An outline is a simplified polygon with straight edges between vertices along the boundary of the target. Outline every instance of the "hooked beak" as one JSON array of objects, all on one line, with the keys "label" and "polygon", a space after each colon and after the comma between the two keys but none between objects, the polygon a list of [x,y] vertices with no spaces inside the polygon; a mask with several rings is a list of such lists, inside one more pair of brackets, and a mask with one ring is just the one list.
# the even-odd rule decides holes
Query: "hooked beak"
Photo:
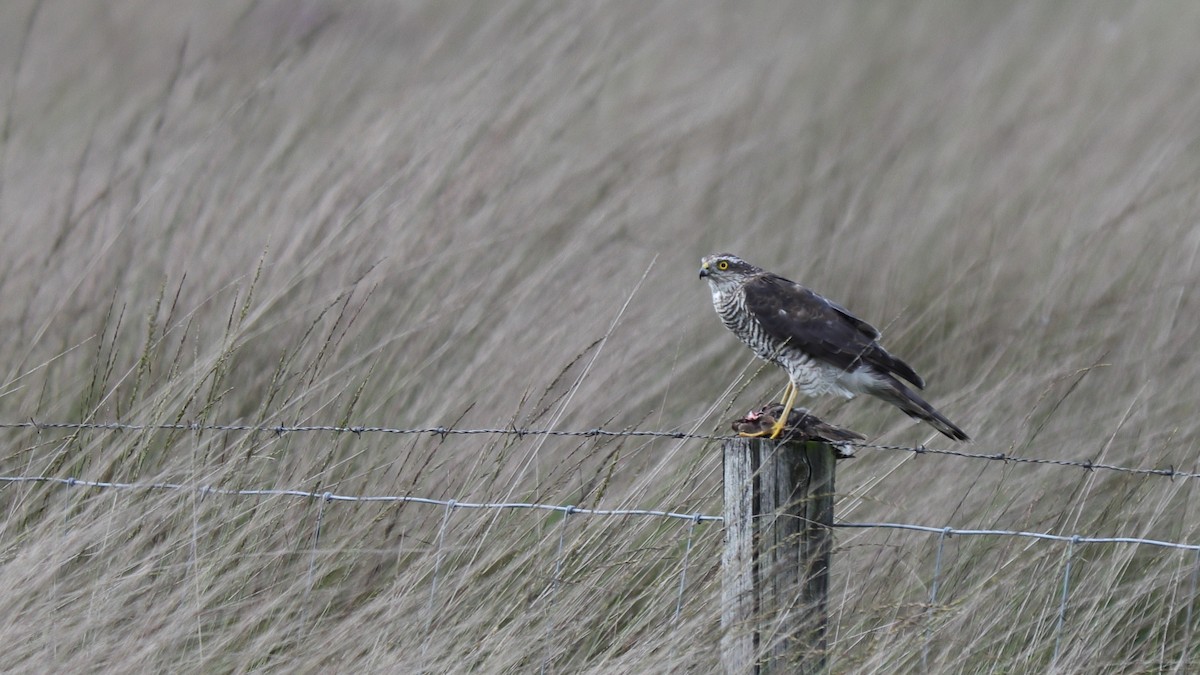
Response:
[{"label": "hooked beak", "polygon": [[699,274],[699,279],[704,279],[710,275],[709,266],[708,262],[703,262]]}]

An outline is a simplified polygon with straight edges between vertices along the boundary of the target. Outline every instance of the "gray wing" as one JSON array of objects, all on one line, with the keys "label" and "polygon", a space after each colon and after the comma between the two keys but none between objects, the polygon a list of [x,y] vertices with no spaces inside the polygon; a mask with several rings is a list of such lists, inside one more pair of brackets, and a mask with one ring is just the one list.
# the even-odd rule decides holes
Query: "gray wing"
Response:
[{"label": "gray wing", "polygon": [[920,388],[924,388],[924,381],[911,367],[882,348],[876,341],[880,334],[876,328],[855,316],[843,307],[796,283],[774,274],[762,274],[745,284],[744,289],[747,307],[764,331],[776,340],[784,341],[820,360],[849,372],[861,365],[869,365],[883,372],[897,376]]}]

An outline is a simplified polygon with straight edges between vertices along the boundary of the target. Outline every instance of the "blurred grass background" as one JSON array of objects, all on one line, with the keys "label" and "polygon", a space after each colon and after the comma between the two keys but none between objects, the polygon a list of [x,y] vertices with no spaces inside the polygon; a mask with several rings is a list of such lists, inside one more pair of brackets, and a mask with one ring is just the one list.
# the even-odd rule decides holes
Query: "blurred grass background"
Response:
[{"label": "blurred grass background", "polygon": [[[731,417],[778,394],[784,384],[720,326],[696,272],[699,256],[726,249],[819,290],[885,330],[885,344],[927,377],[929,399],[975,438],[974,451],[1196,470],[1197,198],[1200,164],[1200,6],[1189,3],[860,3],[157,1],[16,0],[0,4],[0,421],[93,421],[659,429],[724,433]],[[673,616],[688,523],[486,512],[451,513],[425,506],[319,504],[12,484],[2,488],[0,631],[12,672],[315,672],[708,672],[717,666],[719,527],[697,525],[681,614]],[[197,484],[719,512],[719,444],[674,440],[6,430],[0,473]],[[935,541],[921,534],[840,530],[833,581],[832,662],[839,673],[919,672],[928,629],[933,672],[1044,672],[1051,667],[1064,547],[1006,539],[948,540],[937,609],[926,615]],[[841,518],[1200,541],[1194,482],[862,450],[838,472]],[[1200,657],[1185,618],[1194,557],[1177,551],[1091,546],[1078,552],[1058,672],[1183,672]],[[812,401],[818,414],[886,443],[943,442],[882,403]]]}]

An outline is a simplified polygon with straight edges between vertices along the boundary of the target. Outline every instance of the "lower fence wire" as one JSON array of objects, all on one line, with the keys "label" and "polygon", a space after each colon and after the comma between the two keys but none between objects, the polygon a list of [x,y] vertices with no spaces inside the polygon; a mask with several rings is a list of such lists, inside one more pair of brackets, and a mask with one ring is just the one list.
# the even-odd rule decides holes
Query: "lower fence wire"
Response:
[{"label": "lower fence wire", "polygon": [[[229,497],[290,497],[317,501],[318,505],[313,534],[313,548],[307,571],[306,595],[310,597],[315,585],[318,550],[327,504],[339,503],[412,503],[444,507],[444,511],[437,537],[424,636],[421,652],[424,657],[432,635],[434,612],[443,560],[446,535],[452,513],[458,509],[540,510],[563,513],[554,570],[546,596],[547,604],[555,597],[564,565],[565,531],[571,516],[664,518],[688,521],[673,619],[677,626],[681,618],[687,584],[687,576],[697,525],[722,522],[722,516],[657,509],[607,509],[525,502],[467,502],[398,495],[353,495],[286,489],[231,489],[175,483],[125,483],[42,476],[0,476],[0,483],[36,483],[57,484],[65,487],[126,491],[177,491]],[[1200,575],[1200,544],[1134,537],[1096,537],[998,529],[964,529],[889,522],[834,522],[835,529],[884,529],[914,531],[938,536],[928,607],[926,611],[925,636],[921,659],[924,670],[928,667],[932,622],[941,584],[945,540],[951,536],[981,536],[1014,537],[1063,542],[1067,544],[1056,625],[1052,668],[1062,652],[1062,638],[1072,581],[1071,574],[1075,548],[1081,544],[1136,545],[1192,551],[1195,555],[1191,573],[1185,615],[1185,644],[1189,644],[1194,631],[1193,620]],[[549,635],[551,627],[547,618],[547,650],[543,655],[540,672],[546,672],[550,662]],[[1185,652],[1180,658],[1185,668],[1189,655]],[[306,596],[305,611],[306,617],[311,598]]]}]

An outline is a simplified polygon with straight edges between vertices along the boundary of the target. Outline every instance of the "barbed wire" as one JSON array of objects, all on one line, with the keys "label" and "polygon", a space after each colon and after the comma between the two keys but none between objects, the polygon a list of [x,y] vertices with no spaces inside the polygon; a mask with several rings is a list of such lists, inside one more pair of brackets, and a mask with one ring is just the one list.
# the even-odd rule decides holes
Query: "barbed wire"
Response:
[{"label": "barbed wire", "polygon": [[1100,470],[1142,475],[1187,479],[1200,478],[1200,472],[1191,472],[1170,467],[1164,468],[1149,468],[1129,467],[1086,460],[1074,460],[1039,458],[1010,455],[1004,452],[992,453],[974,453],[965,451],[931,448],[924,446],[907,446],[867,443],[851,441],[843,444],[857,447],[891,451],[909,452],[916,455],[933,455],[950,456],[971,459],[1016,463],[1074,467],[1090,470]]},{"label": "barbed wire", "polygon": [[[449,512],[457,509],[538,510],[574,515],[621,517],[656,517],[689,521],[693,524],[723,522],[723,516],[697,512],[689,513],[657,509],[609,509],[529,502],[479,502],[400,495],[357,495],[289,489],[235,489],[178,483],[156,482],[143,483],[98,481],[38,475],[34,476],[0,476],[0,483],[44,483],[103,489],[158,491],[189,491],[204,495],[252,497],[275,496],[318,500],[322,503],[344,502],[353,503],[412,503],[443,507]],[[1017,530],[940,527],[906,523],[880,522],[843,522],[833,523],[835,529],[889,529],[914,531],[938,535],[942,538],[953,536],[1009,536],[1078,544],[1133,544],[1200,552],[1200,545],[1139,537],[1104,537],[1073,534],[1069,535]]]},{"label": "barbed wire", "polygon": [[[562,570],[567,521],[574,515],[602,517],[648,517],[686,521],[686,544],[679,568],[673,623],[680,624],[697,525],[723,523],[723,516],[658,509],[610,509],[530,502],[465,501],[404,495],[363,495],[281,488],[237,489],[185,483],[95,481],[66,476],[0,476],[0,484],[37,483],[105,490],[186,491],[204,496],[253,497],[289,497],[317,502],[305,596],[305,615],[315,582],[319,545],[327,506],[337,503],[412,503],[444,508],[435,551],[435,563],[429,594],[430,617],[434,616],[445,534],[452,513],[458,509],[531,510],[562,513],[553,571],[544,602],[553,603]],[[1192,552],[1189,598],[1195,598],[1200,579],[1200,544],[1128,536],[1091,536],[1019,530],[940,527],[910,523],[841,521],[832,524],[836,530],[901,530],[937,536],[936,552],[926,614],[931,615],[939,600],[945,542],[952,537],[1013,537],[1067,544],[1062,568],[1052,663],[1058,661],[1073,584],[1072,566],[1077,545],[1135,545]],[[511,428],[458,429],[442,427],[407,428],[313,425],[309,426],[185,423],[143,425],[111,422],[28,422],[0,423],[0,429],[11,428],[125,431],[191,431],[262,432],[280,435],[295,432],[430,434],[444,437],[454,434],[502,434],[520,436],[611,437],[633,436],[722,441],[738,437],[680,432],[606,429],[570,430]],[[1146,469],[1091,462],[1008,456],[1004,453],[979,453],[931,448],[854,442],[845,445],[878,450],[961,457],[966,459],[1075,467],[1163,477],[1197,478],[1200,474],[1169,469]],[[927,665],[933,632],[927,622],[921,660]],[[1191,626],[1193,602],[1187,601],[1185,625]],[[543,656],[543,671],[550,658],[549,650]],[[432,618],[425,631],[432,634]],[[547,621],[547,635],[553,626]]]},{"label": "barbed wire", "polygon": [[316,432],[347,433],[358,435],[377,433],[401,435],[434,435],[443,437],[453,435],[511,435],[519,437],[528,436],[604,437],[658,437],[676,439],[723,440],[731,436],[679,432],[644,430],[616,430],[597,428],[586,430],[562,430],[513,427],[499,428],[457,428],[440,426],[409,428],[376,426],[219,424],[191,422],[146,424],[136,424],[113,422],[40,422],[32,420],[21,422],[0,423],[0,429],[30,428],[40,430],[54,429],[77,430],[140,431],[212,431],[261,432],[279,435],[290,433]]},{"label": "barbed wire", "polygon": [[[594,428],[585,430],[565,430],[516,427],[480,428],[458,428],[439,426],[407,428],[376,426],[224,424],[191,422],[144,424],[112,422],[41,422],[31,419],[27,421],[0,423],[0,429],[71,430],[98,430],[123,432],[154,431],[187,431],[258,432],[279,435],[309,432],[347,433],[359,436],[364,434],[435,435],[444,438],[453,435],[490,435],[580,437],[643,437],[685,440],[724,441],[739,437],[735,435],[721,435],[675,431]],[[849,447],[924,455],[945,456],[1006,463],[1057,466],[1179,479],[1200,479],[1200,472],[1181,470],[1170,466],[1163,468],[1131,467],[1094,461],[1042,458],[1013,455],[1004,452],[984,453],[916,446],[847,441],[835,444]]]}]

